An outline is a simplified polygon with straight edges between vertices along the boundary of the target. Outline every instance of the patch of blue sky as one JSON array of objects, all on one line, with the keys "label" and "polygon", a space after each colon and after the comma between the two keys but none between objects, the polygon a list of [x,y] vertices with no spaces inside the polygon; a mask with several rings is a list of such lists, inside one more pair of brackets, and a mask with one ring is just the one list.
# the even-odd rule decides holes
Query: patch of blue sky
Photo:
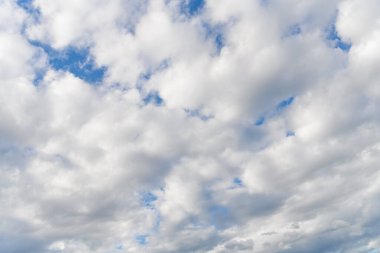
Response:
[{"label": "patch of blue sky", "polygon": [[141,92],[139,93],[143,93],[144,89],[144,86],[146,82],[150,80],[151,76],[153,75],[153,71],[149,70],[146,71],[140,74],[139,77],[136,83],[136,88]]},{"label": "patch of blue sky", "polygon": [[91,84],[95,84],[100,83],[103,79],[106,72],[106,68],[97,66],[89,51],[89,48],[84,48],[68,47],[61,50],[57,50],[46,44],[36,41],[30,41],[31,45],[41,48],[45,52],[48,58],[48,62],[50,67],[56,70],[61,71],[66,71],[71,73],[75,76]]},{"label": "patch of blue sky", "polygon": [[141,92],[143,92],[144,86],[146,82],[150,80],[153,75],[159,72],[163,71],[169,67],[171,63],[171,59],[163,59],[157,66],[150,68],[149,68],[142,73],[140,73],[139,77],[136,84],[136,88]]},{"label": "patch of blue sky", "polygon": [[146,81],[150,79],[152,75],[152,72],[148,71],[147,72],[140,74],[139,79],[144,80],[142,81]]},{"label": "patch of blue sky", "polygon": [[295,136],[295,132],[290,130],[286,132],[286,137],[291,137]]},{"label": "patch of blue sky", "polygon": [[159,64],[155,70],[157,73],[157,71],[161,71],[166,69],[170,67],[171,63],[171,59],[169,58],[162,60]]},{"label": "patch of blue sky", "polygon": [[32,14],[39,14],[39,10],[34,7],[33,4],[33,0],[17,0],[16,2],[18,6],[19,6],[27,12],[27,13]]},{"label": "patch of blue sky", "polygon": [[243,182],[240,178],[236,177],[233,179],[233,183],[235,187],[243,187],[243,185],[244,187]]},{"label": "patch of blue sky", "polygon": [[41,82],[43,79],[46,73],[46,70],[45,69],[41,69],[37,71],[33,74],[35,74],[34,77],[33,82],[32,80],[33,84],[33,85],[38,86]]},{"label": "patch of blue sky", "polygon": [[292,96],[279,102],[274,109],[268,112],[264,113],[259,117],[258,117],[254,123],[255,126],[261,126],[266,123],[268,119],[272,118],[278,115],[285,110],[294,103],[295,98]]},{"label": "patch of blue sky", "polygon": [[130,90],[131,89],[130,87],[126,87],[123,85],[119,83],[114,83],[110,84],[108,88],[111,89],[119,90],[125,92]]},{"label": "patch of blue sky", "polygon": [[222,33],[216,33],[214,40],[214,43],[218,53],[219,54],[221,50],[224,46],[225,45],[224,42],[224,38]]},{"label": "patch of blue sky", "polygon": [[138,193],[139,201],[141,206],[147,209],[155,218],[155,220],[150,229],[144,233],[136,236],[136,241],[141,245],[145,245],[147,242],[148,237],[158,233],[161,223],[161,216],[159,211],[155,206],[155,202],[159,199],[156,195],[151,192],[147,191],[143,191]]},{"label": "patch of blue sky", "polygon": [[302,33],[302,30],[299,24],[295,24],[291,26],[290,26],[283,36],[284,37],[296,36]]},{"label": "patch of blue sky", "polygon": [[336,30],[336,29],[335,25],[332,25],[327,28],[327,34],[326,39],[331,42],[331,44],[334,48],[338,48],[345,52],[347,52],[351,49],[352,45],[353,44],[343,41]]},{"label": "patch of blue sky", "polygon": [[180,12],[190,17],[192,17],[198,15],[202,10],[205,4],[205,0],[183,0],[180,5]]},{"label": "patch of blue sky", "polygon": [[143,101],[145,105],[152,104],[156,106],[160,106],[164,105],[164,101],[157,91],[150,91],[143,99]]},{"label": "patch of blue sky", "polygon": [[149,237],[149,235],[145,234],[141,234],[143,235],[137,235],[135,236],[135,240],[139,245],[143,246],[147,245]]},{"label": "patch of blue sky", "polygon": [[154,203],[158,198],[157,196],[150,192],[144,192],[140,193],[140,200],[143,206],[150,208],[154,208]]},{"label": "patch of blue sky", "polygon": [[256,127],[257,126],[260,126],[264,124],[266,120],[264,116],[260,116],[255,122]]},{"label": "patch of blue sky", "polygon": [[222,30],[222,26],[220,25],[213,26],[207,23],[203,23],[202,26],[205,32],[205,38],[208,40],[212,40],[215,48],[215,50],[217,53],[218,56],[225,45],[225,39]]},{"label": "patch of blue sky", "polygon": [[185,108],[184,110],[188,117],[193,117],[198,118],[203,121],[207,121],[213,118],[213,116],[211,115],[206,115],[202,113],[200,109],[189,109]]},{"label": "patch of blue sky", "polygon": [[276,107],[276,111],[278,112],[283,110],[290,106],[294,101],[294,97],[290,97],[286,99],[281,101]]},{"label": "patch of blue sky", "polygon": [[[16,3],[19,7],[23,9],[28,15],[28,18],[30,19],[31,18],[34,22],[38,22],[40,21],[40,17],[41,15],[40,10],[33,5],[33,0],[17,0]],[[27,28],[27,24],[28,24],[30,20],[29,19],[28,21],[23,23],[21,30],[21,34],[24,35]]]}]

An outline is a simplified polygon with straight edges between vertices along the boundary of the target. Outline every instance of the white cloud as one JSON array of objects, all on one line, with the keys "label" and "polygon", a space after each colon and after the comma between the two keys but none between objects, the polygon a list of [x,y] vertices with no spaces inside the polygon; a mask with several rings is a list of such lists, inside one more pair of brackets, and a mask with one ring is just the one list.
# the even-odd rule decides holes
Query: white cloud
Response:
[{"label": "white cloud", "polygon": [[[66,253],[109,252],[327,252],[370,252],[379,249],[379,140],[379,87],[379,5],[377,1],[257,1],[239,0],[233,2],[208,0],[202,9],[192,15],[183,9],[192,1],[50,1],[34,0],[26,11],[14,1],[0,0],[0,252]],[[76,62],[75,56],[65,55],[67,48],[89,49],[85,59],[105,68],[105,75],[101,83],[89,84],[71,68],[57,66]],[[65,61],[50,54],[49,47],[55,49]],[[342,50],[338,43],[352,43],[351,48]],[[294,98],[286,107],[279,102]]]}]

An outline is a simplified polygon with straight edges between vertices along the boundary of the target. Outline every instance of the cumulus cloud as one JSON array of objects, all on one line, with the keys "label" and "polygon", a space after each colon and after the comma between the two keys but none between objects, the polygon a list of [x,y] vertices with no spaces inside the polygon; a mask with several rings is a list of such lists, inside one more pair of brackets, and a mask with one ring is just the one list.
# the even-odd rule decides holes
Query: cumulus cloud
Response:
[{"label": "cumulus cloud", "polygon": [[378,68],[380,64],[379,1],[337,0],[283,1],[235,0],[146,0],[142,1],[28,0],[1,0],[0,8],[0,252],[19,253],[158,252],[259,252],[319,252],[372,253],[380,251],[379,212],[380,96]]}]

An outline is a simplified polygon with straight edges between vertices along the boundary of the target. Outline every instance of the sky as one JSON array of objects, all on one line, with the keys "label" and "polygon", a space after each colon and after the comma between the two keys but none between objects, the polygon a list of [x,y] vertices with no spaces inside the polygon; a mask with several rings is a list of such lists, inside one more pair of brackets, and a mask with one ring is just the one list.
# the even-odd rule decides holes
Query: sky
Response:
[{"label": "sky", "polygon": [[260,253],[380,253],[380,0],[53,0],[0,0],[0,252],[9,253]]}]

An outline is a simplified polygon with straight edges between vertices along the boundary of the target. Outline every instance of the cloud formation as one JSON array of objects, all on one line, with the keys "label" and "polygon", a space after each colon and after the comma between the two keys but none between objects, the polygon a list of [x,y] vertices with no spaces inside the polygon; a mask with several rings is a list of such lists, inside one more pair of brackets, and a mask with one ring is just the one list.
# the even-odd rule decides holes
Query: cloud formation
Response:
[{"label": "cloud formation", "polygon": [[93,0],[0,0],[0,252],[16,253],[187,252],[330,253],[371,253],[380,252],[380,183],[380,102],[378,67],[380,63],[380,2],[376,0],[317,0],[301,1],[219,0]]}]

